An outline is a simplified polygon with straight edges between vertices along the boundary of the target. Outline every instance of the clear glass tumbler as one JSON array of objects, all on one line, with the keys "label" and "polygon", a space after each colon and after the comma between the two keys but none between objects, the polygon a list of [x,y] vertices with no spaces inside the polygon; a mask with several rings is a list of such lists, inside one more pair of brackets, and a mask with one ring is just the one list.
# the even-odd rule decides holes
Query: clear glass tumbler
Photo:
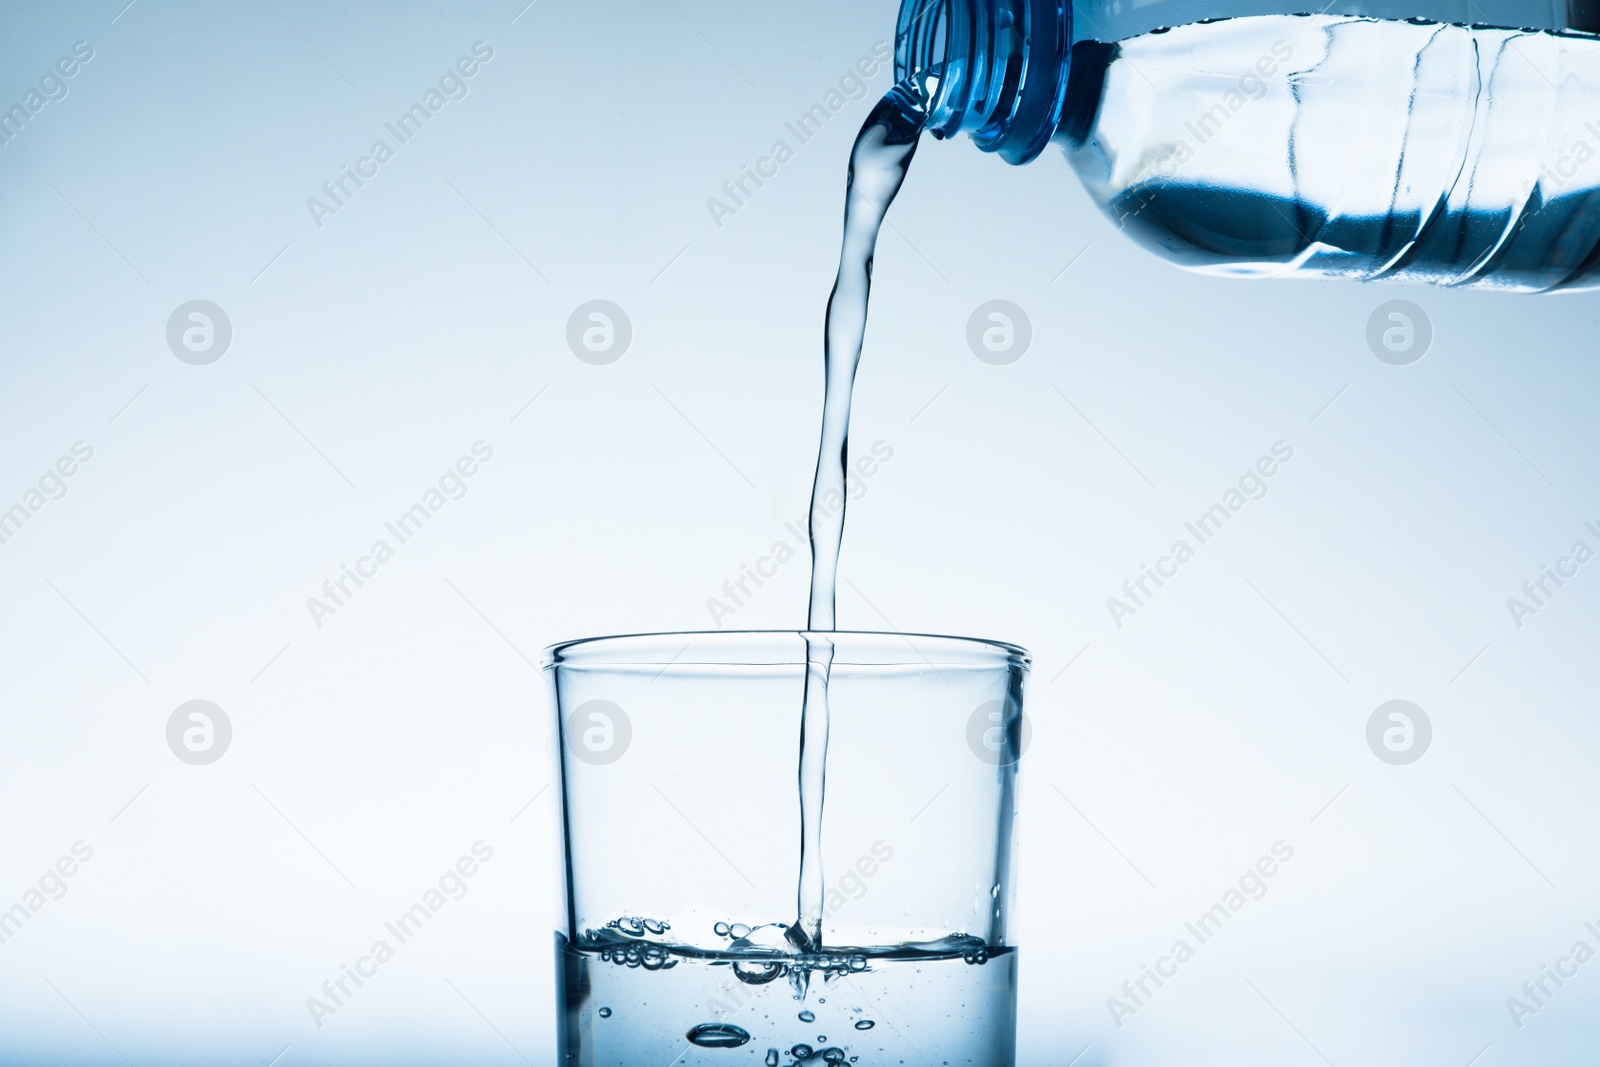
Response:
[{"label": "clear glass tumbler", "polygon": [[820,847],[822,884],[820,944],[798,933],[801,826],[799,759],[807,642],[800,632],[723,632],[607,637],[554,645],[544,663],[555,688],[565,909],[557,934],[559,1061],[562,1065],[833,1064],[931,1063],[1009,1067],[1015,1062],[1016,948],[1008,937],[1016,769],[1028,739],[1021,698],[1030,656],[1015,645],[961,638],[844,632],[826,635],[833,643]]}]

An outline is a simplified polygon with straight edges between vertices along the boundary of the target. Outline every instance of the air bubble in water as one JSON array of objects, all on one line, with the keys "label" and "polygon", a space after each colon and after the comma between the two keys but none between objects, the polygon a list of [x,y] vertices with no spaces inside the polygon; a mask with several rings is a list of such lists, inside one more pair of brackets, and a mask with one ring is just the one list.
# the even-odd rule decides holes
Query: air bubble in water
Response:
[{"label": "air bubble in water", "polygon": [[598,1015],[602,1018],[609,1018],[612,1014],[612,1010],[608,1007],[602,1007],[598,1009]]},{"label": "air bubble in water", "polygon": [[868,1019],[863,1019],[857,1021],[854,1025],[856,1030],[871,1030],[875,1025],[875,1021]]},{"label": "air bubble in water", "polygon": [[734,923],[728,929],[728,935],[736,939],[745,938],[749,936],[752,928],[745,924],[739,923]]},{"label": "air bubble in water", "polygon": [[814,1051],[812,1047],[802,1043],[793,1046],[790,1050],[790,1054],[797,1060],[803,1060],[808,1059],[813,1056]]},{"label": "air bubble in water", "polygon": [[803,1010],[798,1013],[799,1020],[806,1023],[810,1023],[815,1021],[815,1014],[809,1010]]},{"label": "air bubble in water", "polygon": [[766,984],[783,974],[786,969],[784,963],[773,961],[738,961],[731,965],[736,978],[743,983],[755,985]]},{"label": "air bubble in water", "polygon": [[717,936],[726,937],[730,936],[731,927],[728,923],[719,921],[714,926],[714,932]]},{"label": "air bubble in water", "polygon": [[702,1023],[692,1028],[686,1036],[690,1042],[701,1047],[712,1048],[733,1048],[741,1046],[748,1042],[751,1036],[747,1031],[735,1025],[726,1023]]},{"label": "air bubble in water", "polygon": [[846,1054],[843,1049],[836,1047],[829,1047],[822,1050],[821,1055],[824,1060],[830,1064],[838,1064],[843,1062],[846,1058]]},{"label": "air bubble in water", "polygon": [[768,1050],[765,1060],[766,1067],[778,1067],[780,1053],[778,1049],[774,1047]]}]

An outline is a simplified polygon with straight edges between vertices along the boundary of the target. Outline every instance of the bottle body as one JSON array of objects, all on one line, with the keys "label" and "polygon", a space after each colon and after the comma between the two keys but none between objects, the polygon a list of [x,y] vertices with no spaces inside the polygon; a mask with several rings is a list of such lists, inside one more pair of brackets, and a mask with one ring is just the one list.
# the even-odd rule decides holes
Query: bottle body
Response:
[{"label": "bottle body", "polygon": [[[1246,277],[1311,276],[1407,280],[1530,291],[1600,286],[1600,37],[1568,30],[1496,28],[1350,14],[1248,14],[1139,32],[1114,42],[1091,37],[1095,11],[1062,9],[1069,28],[1033,38],[1014,32],[1009,54],[1024,83],[1036,50],[1065,35],[1070,49],[1048,140],[1061,148],[1092,198],[1128,235],[1183,268]],[[942,0],[952,20],[975,14],[974,0]]]}]

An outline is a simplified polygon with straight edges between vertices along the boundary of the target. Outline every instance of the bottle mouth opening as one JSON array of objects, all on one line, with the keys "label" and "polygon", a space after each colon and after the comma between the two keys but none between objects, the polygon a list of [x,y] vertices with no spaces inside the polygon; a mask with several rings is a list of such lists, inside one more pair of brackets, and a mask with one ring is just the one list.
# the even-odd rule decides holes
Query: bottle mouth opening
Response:
[{"label": "bottle mouth opening", "polygon": [[966,130],[983,151],[996,152],[1010,163],[1026,163],[1038,155],[1056,131],[1064,103],[1070,39],[1070,0],[902,0],[896,32],[896,80],[917,79],[926,99],[928,118],[925,129],[941,139]]}]

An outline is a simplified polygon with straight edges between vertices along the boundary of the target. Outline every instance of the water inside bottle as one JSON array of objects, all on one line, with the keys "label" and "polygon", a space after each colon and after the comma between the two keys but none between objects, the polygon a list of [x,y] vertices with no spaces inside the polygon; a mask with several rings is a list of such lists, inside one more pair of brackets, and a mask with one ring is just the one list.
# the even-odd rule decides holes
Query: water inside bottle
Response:
[{"label": "water inside bottle", "polygon": [[1233,276],[1332,276],[1366,280],[1384,278],[1529,291],[1600,285],[1600,40],[1587,36],[1340,16],[1276,15],[1228,19],[1148,33],[1113,45],[1076,48],[1073,62],[1104,64],[1103,77],[1082,69],[1074,77],[1099,99],[1068,104],[1094,117],[1066,154],[1091,195],[1129,234],[1164,256],[1196,271]]}]

